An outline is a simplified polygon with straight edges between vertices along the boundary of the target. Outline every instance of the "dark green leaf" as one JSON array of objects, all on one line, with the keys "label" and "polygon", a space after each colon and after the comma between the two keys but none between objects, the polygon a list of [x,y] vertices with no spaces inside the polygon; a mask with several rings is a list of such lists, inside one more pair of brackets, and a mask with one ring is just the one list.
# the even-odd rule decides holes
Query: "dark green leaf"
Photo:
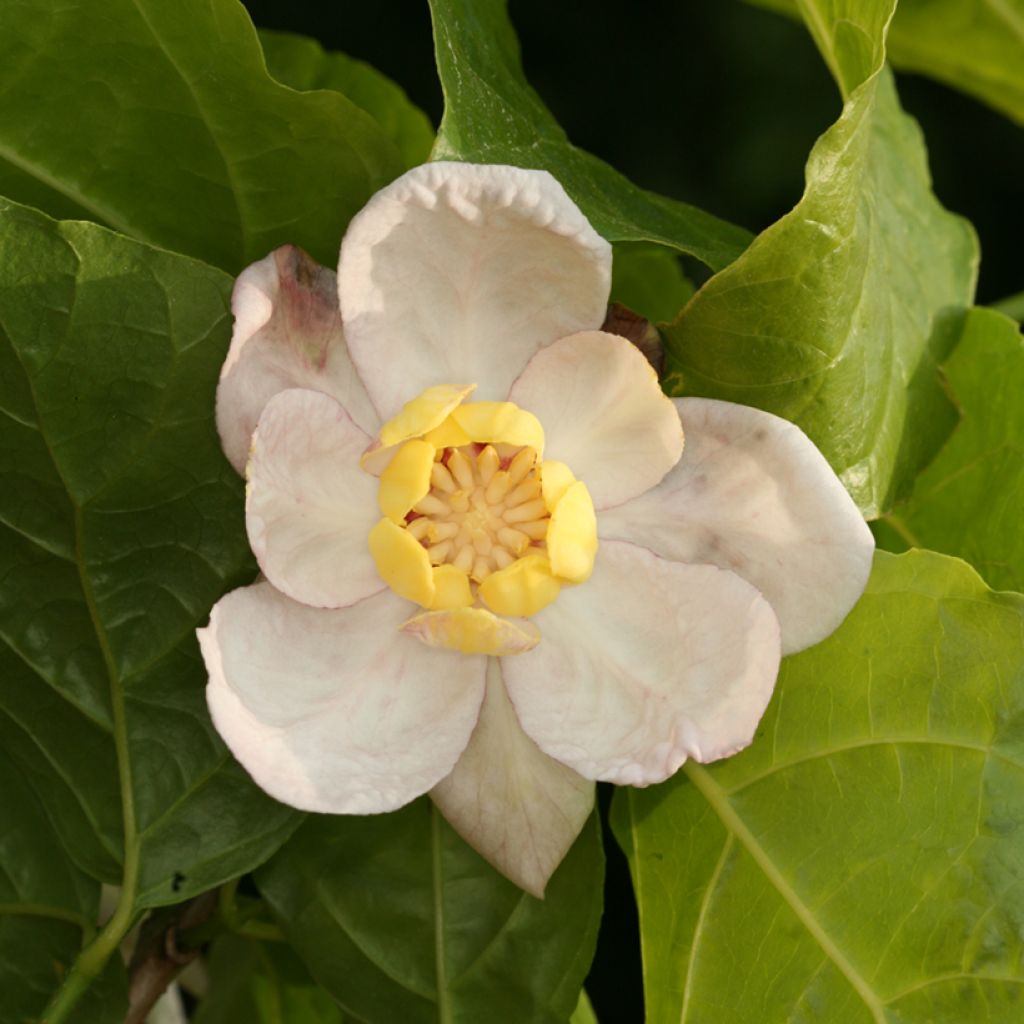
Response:
[{"label": "dark green leaf", "polygon": [[[57,988],[84,942],[92,937],[99,908],[99,886],[67,858],[31,774],[0,750],[0,889],[0,1024],[21,1024],[40,1015],[51,993]],[[93,1024],[115,1024],[122,1019],[127,1001],[117,1001],[117,992],[108,990],[109,1006],[89,1018]],[[120,988],[124,993],[123,970]]]},{"label": "dark green leaf", "polygon": [[195,256],[233,273],[287,241],[300,245],[325,264],[334,264],[344,226],[370,195],[403,170],[398,150],[373,118],[337,92],[297,93],[273,81],[266,71],[255,30],[238,0],[31,0],[9,0],[0,6],[0,193],[58,216],[91,219],[139,239]]},{"label": "dark green leaf", "polygon": [[[764,232],[741,258],[704,285],[666,334],[669,373],[684,392],[756,405],[799,424],[819,446],[869,519],[881,514],[901,495],[950,433],[956,418],[935,371],[958,335],[963,311],[972,299],[978,254],[971,225],[944,210],[932,194],[923,143],[917,125],[900,110],[891,75],[879,64],[861,84],[853,86],[869,48],[862,38],[884,20],[878,13],[889,4],[860,3],[861,25],[842,19],[817,25],[816,35],[827,40],[826,55],[850,94],[841,118],[817,143],[808,161],[806,193],[794,210]],[[825,20],[827,3],[813,9]]]},{"label": "dark green leaf", "polygon": [[734,260],[750,241],[749,233],[686,204],[638,189],[604,162],[573,146],[523,75],[516,38],[507,15],[505,0],[431,0],[437,64],[445,98],[445,110],[433,157],[483,163],[503,163],[548,170],[559,180],[598,231],[610,241],[647,241],[659,243],[690,254],[716,270]]},{"label": "dark green leaf", "polygon": [[226,303],[231,280],[209,266],[140,245],[88,223],[57,223],[24,208],[5,202],[0,205],[0,638],[0,737],[5,748],[30,779],[70,857],[96,878],[123,882],[122,898],[136,908],[176,902],[255,866],[282,843],[300,817],[261,794],[230,756],[212,728],[204,702],[205,673],[193,633],[223,590],[250,579],[254,572],[242,523],[242,485],[222,456],[212,420],[214,388],[231,329]]},{"label": "dark green leaf", "polygon": [[614,247],[614,256],[611,301],[618,302],[655,323],[672,320],[693,294],[694,288],[683,272],[678,259],[672,251],[658,246],[622,243]]},{"label": "dark green leaf", "polygon": [[1016,323],[991,310],[975,309],[968,314],[963,337],[944,369],[950,389],[961,410],[961,422],[949,442],[917,480],[911,498],[880,523],[887,546],[901,551],[909,546],[931,548],[967,559],[994,588],[1024,591],[1024,405],[1024,343]]},{"label": "dark green leaf", "polygon": [[281,83],[298,90],[330,89],[341,93],[375,119],[388,137],[398,148],[407,167],[412,167],[427,161],[434,142],[434,131],[427,116],[413,104],[398,85],[370,65],[340,52],[327,52],[314,40],[293,33],[259,30],[259,36],[270,75]]},{"label": "dark green leaf", "polygon": [[332,998],[292,964],[296,956],[285,944],[260,942],[235,936],[226,936],[213,944],[208,964],[208,989],[192,1019],[193,1024],[343,1024],[346,1018]]},{"label": "dark green leaf", "polygon": [[1015,1024],[1024,998],[1024,597],[991,592],[965,563],[923,551],[897,557],[881,553],[866,595],[840,630],[822,644],[785,661],[773,700],[750,749],[711,768],[689,764],[676,779],[646,790],[619,790],[612,823],[630,861],[640,911],[648,1022],[815,1021],[875,1024]]},{"label": "dark green leaf", "polygon": [[315,977],[347,1009],[370,1024],[521,1022],[564,1024],[574,1009],[592,956],[601,909],[603,858],[596,818],[592,819],[550,882],[543,902],[526,894],[491,868],[453,832],[426,798],[392,814],[369,817],[311,817],[284,848],[256,875],[262,892],[280,916],[294,944]]}]

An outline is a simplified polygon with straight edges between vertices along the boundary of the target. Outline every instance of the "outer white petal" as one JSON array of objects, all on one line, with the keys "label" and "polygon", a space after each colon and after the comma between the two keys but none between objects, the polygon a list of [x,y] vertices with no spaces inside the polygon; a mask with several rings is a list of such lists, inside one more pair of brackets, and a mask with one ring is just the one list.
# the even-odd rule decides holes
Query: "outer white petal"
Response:
[{"label": "outer white petal", "polygon": [[678,461],[683,449],[683,432],[671,399],[664,396],[653,368],[635,345],[616,335],[591,330],[565,338],[536,354],[511,389],[510,400],[537,415],[545,430],[545,457],[565,462],[586,485],[598,510],[627,500],[655,486]]},{"label": "outer white petal", "polygon": [[594,784],[543,753],[523,731],[507,695],[498,658],[490,658],[487,676],[487,690],[476,730],[452,773],[430,792],[446,819],[484,858],[523,889],[541,899],[551,874],[559,865],[588,818],[594,804]]},{"label": "outer white petal", "polygon": [[355,363],[383,420],[429,386],[445,383],[477,383],[476,400],[502,399],[535,350],[567,334],[602,324],[610,287],[611,250],[548,172],[502,166],[435,162],[411,170],[374,196],[350,225],[341,247],[339,290],[346,335]]},{"label": "outer white petal", "polygon": [[837,628],[861,595],[871,569],[874,540],[860,513],[823,456],[797,426],[771,414],[745,406],[705,399],[680,399],[675,401],[685,430],[686,448],[680,462],[659,487],[598,517],[599,535],[643,544],[663,556],[680,561],[714,564],[743,576],[767,597],[780,621],[785,655],[819,642]]},{"label": "outer white petal", "polygon": [[216,404],[217,424],[225,454],[239,473],[244,471],[252,432],[267,401],[282,389],[301,387],[331,393],[366,432],[375,433],[379,422],[348,355],[342,331],[335,273],[317,264],[299,248],[285,245],[246,269],[236,281],[232,297],[235,325],[228,356],[222,369]]},{"label": "outer white petal", "polygon": [[251,547],[266,577],[275,587],[296,600],[318,607],[340,607],[352,604],[385,588],[368,549],[367,535],[381,517],[377,502],[378,481],[360,469],[358,458],[370,440],[332,397],[313,391],[294,389],[277,394],[265,407],[254,436],[247,475],[246,523]]},{"label": "outer white petal", "polygon": [[341,611],[313,609],[289,600],[265,582],[229,593],[213,608],[209,626],[197,632],[209,675],[207,699],[214,723],[233,754],[266,792],[285,803],[308,811],[367,814],[393,810],[427,791],[450,772],[475,727],[484,691],[485,659],[430,649],[398,632],[410,606],[388,590]]},{"label": "outer white petal", "polygon": [[647,785],[670,777],[688,757],[704,762],[728,756],[748,745],[772,693],[780,659],[778,623],[769,605],[751,585],[734,574],[711,566],[688,566],[664,560],[643,549],[619,542],[605,542],[599,551],[593,577],[581,586],[563,589],[557,601],[534,617],[543,639],[533,651],[502,661],[506,687],[525,731],[548,753],[586,777],[632,785]]}]

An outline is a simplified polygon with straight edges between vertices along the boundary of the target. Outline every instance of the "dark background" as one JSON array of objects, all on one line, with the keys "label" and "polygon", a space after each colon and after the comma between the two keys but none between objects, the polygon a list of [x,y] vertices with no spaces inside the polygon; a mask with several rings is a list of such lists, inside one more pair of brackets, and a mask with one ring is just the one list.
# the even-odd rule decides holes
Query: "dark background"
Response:
[{"label": "dark background", "polygon": [[[511,0],[511,14],[519,35],[527,77],[577,144],[601,156],[640,185],[689,202],[758,232],[790,209],[802,193],[804,161],[815,140],[840,114],[838,90],[801,25],[735,0],[652,0],[639,4],[604,2],[561,4],[551,0]],[[976,101],[919,76],[899,75],[898,86],[903,104],[921,123],[929,149],[935,191],[945,206],[970,218],[980,235],[983,255],[977,301],[987,304],[1024,288],[1019,241],[1021,170],[1024,165],[1024,131]],[[443,108],[434,66],[427,0],[332,0],[244,0],[257,26],[297,31],[369,62],[398,82],[437,125]],[[638,1024],[643,1018],[637,926],[624,860],[608,835],[609,870],[605,914],[597,957],[586,985],[602,1024]]]}]

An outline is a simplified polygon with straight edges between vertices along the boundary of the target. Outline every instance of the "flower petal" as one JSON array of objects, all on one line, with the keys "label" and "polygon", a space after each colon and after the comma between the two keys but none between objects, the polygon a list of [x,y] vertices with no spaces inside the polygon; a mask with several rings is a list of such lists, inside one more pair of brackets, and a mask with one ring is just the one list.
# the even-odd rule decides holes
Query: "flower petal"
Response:
[{"label": "flower petal", "polygon": [[407,603],[387,591],[342,610],[313,609],[292,601],[264,582],[228,594],[213,608],[209,626],[197,632],[209,675],[207,698],[214,724],[235,756],[263,789],[279,800],[304,810],[332,813],[376,813],[396,809],[431,788],[450,772],[475,727],[484,690],[485,659],[429,649],[399,632],[408,611]]},{"label": "flower petal", "polygon": [[534,618],[544,637],[536,649],[501,663],[506,685],[522,726],[544,751],[588,778],[643,786],[669,778],[689,756],[701,762],[728,756],[748,745],[771,695],[779,664],[779,625],[769,605],[750,584],[731,573],[709,566],[689,566],[667,561],[631,544],[603,542],[590,580],[581,586],[563,589],[558,600]]},{"label": "flower petal", "polygon": [[308,605],[337,608],[354,603],[384,588],[367,545],[368,533],[377,521],[377,481],[359,469],[359,456],[369,440],[334,399],[316,391],[293,389],[272,397],[260,418],[247,471],[246,523],[251,547],[267,579],[282,592]]},{"label": "flower petal", "polygon": [[339,290],[346,335],[356,364],[379,414],[386,419],[428,386],[455,381],[478,382],[480,400],[504,399],[511,384],[537,349],[569,333],[599,325],[604,319],[610,284],[611,250],[547,171],[435,161],[412,170],[375,195],[351,223],[340,250]]},{"label": "flower petal", "polygon": [[871,567],[875,542],[862,516],[821,453],[796,425],[760,410],[721,401],[691,398],[675,400],[686,434],[686,451],[676,467],[657,488],[598,517],[599,536],[641,543],[664,557],[680,561],[714,564],[743,576],[765,595],[780,621],[784,655],[803,649],[828,636],[842,622],[864,589]]},{"label": "flower petal", "polygon": [[537,353],[512,387],[509,400],[535,413],[545,429],[547,455],[568,465],[577,478],[585,483],[598,510],[616,505],[655,486],[677,462],[683,449],[683,432],[671,400],[663,394],[654,371],[639,350],[623,338],[597,331],[589,331],[566,337]]},{"label": "flower petal", "polygon": [[461,606],[442,610],[433,610],[416,615],[403,625],[403,630],[427,646],[456,650],[468,654],[515,655],[534,648],[540,640],[540,633],[534,625],[525,619],[506,619],[497,617],[485,609],[477,607]]},{"label": "flower petal", "polygon": [[459,834],[499,871],[532,895],[542,899],[547,881],[563,859],[588,818],[594,803],[594,784],[543,753],[522,730],[506,692],[497,658],[489,661],[486,692],[479,721],[467,747],[451,774],[430,791],[434,802]]},{"label": "flower petal", "polygon": [[351,362],[342,332],[335,273],[319,265],[296,246],[285,246],[244,270],[235,283],[232,302],[235,324],[229,352],[221,372],[216,401],[217,426],[226,456],[239,473],[244,472],[253,430],[266,403],[277,393],[288,388],[307,388],[333,395],[362,429],[372,435],[379,421]]}]

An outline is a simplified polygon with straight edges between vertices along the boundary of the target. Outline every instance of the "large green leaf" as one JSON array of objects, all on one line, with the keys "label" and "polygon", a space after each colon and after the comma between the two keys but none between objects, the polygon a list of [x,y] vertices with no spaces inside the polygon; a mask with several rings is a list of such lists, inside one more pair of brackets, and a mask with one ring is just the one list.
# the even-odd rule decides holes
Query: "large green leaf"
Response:
[{"label": "large green leaf", "polygon": [[339,52],[327,52],[314,40],[287,32],[258,30],[269,73],[278,81],[296,90],[330,89],[341,93],[373,117],[399,150],[407,167],[412,167],[427,161],[434,142],[434,131],[426,114],[413,104],[399,86],[369,64]]},{"label": "large green leaf", "polygon": [[403,169],[398,150],[374,119],[337,92],[296,93],[269,78],[252,24],[238,0],[6,0],[0,7],[0,193],[58,216],[91,219],[139,239],[198,257],[233,273],[286,241],[301,245],[322,262],[334,264],[344,226],[370,195]]},{"label": "large green leaf", "polygon": [[[574,146],[523,76],[516,37],[507,16],[505,0],[431,0],[437,64],[445,99],[445,109],[433,157],[483,163],[503,163],[548,170],[559,180],[598,231],[610,241],[652,241],[689,253],[716,269],[733,261],[751,240],[747,232],[686,204],[639,189],[604,162]],[[607,54],[612,69],[614,60]]]},{"label": "large green leaf", "polygon": [[1024,998],[1024,597],[991,592],[964,562],[920,551],[899,557],[880,553],[867,593],[841,629],[825,642],[784,662],[776,692],[753,745],[741,755],[707,768],[689,764],[677,778],[648,790],[619,790],[613,807],[613,827],[629,858],[639,906],[648,1022],[825,1021],[834,1024],[1017,1024]]},{"label": "large green leaf", "polygon": [[[957,336],[961,314],[972,299],[978,255],[971,226],[943,209],[931,192],[924,147],[916,124],[900,110],[891,76],[882,64],[881,30],[894,0],[859,3],[845,18],[839,15],[847,4],[821,2],[813,5],[815,33],[848,98],[839,121],[818,140],[807,165],[805,193],[795,209],[759,236],[743,256],[704,285],[667,333],[669,384],[674,390],[755,405],[798,423],[820,447],[869,519],[878,516],[903,492],[953,428],[955,413],[943,392],[935,369]],[[857,85],[869,55],[875,62],[872,72]]]},{"label": "large green leaf", "polygon": [[[1024,125],[1024,0],[900,0],[889,34],[888,46],[890,58],[897,68],[923,73],[971,94]],[[796,0],[752,0],[758,4],[797,16],[799,12]]]},{"label": "large green leaf", "polygon": [[879,523],[879,532],[888,547],[903,551],[909,546],[930,548],[967,559],[994,588],[1024,591],[1024,405],[1024,343],[1016,323],[995,312],[976,308],[968,315],[962,339],[944,369],[951,390],[961,410],[962,422],[936,459],[917,480],[910,500]]},{"label": "large green leaf", "polygon": [[214,388],[231,330],[227,307],[230,279],[205,265],[135,243],[92,224],[57,222],[5,201],[0,204],[0,653],[0,742],[30,782],[70,857],[93,877],[121,883],[125,921],[139,907],[175,902],[255,866],[281,844],[297,824],[298,815],[265,797],[232,759],[210,725],[203,694],[205,674],[193,632],[221,592],[254,574],[242,523],[242,485],[221,454],[212,419]]},{"label": "large green leaf", "polygon": [[318,981],[347,1009],[370,1024],[457,1024],[524,1022],[564,1024],[577,1005],[580,989],[592,957],[601,910],[603,856],[596,817],[591,820],[548,885],[543,902],[528,895],[500,875],[465,844],[425,798],[393,814],[370,817],[311,817],[291,840],[256,876],[260,889],[285,924],[291,940]]}]

